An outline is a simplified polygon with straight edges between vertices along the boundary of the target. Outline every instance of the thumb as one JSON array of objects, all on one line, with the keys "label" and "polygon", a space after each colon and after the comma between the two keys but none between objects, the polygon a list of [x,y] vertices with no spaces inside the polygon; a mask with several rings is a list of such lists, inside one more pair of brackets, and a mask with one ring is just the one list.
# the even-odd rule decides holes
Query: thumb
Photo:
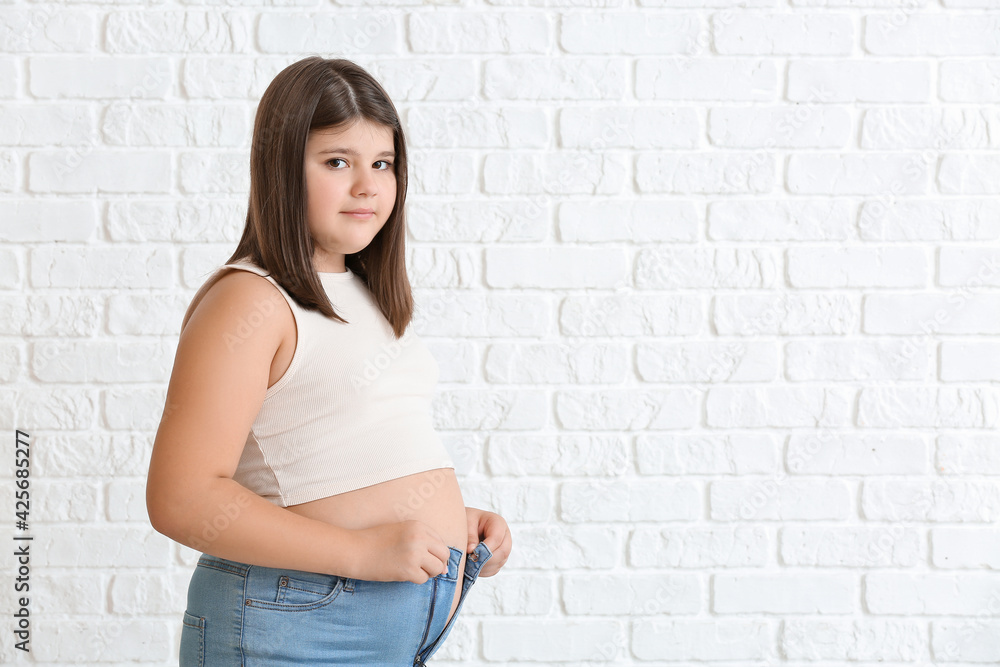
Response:
[{"label": "thumb", "polygon": [[471,553],[479,543],[479,533],[478,516],[467,516],[467,524],[468,542],[466,552]]}]

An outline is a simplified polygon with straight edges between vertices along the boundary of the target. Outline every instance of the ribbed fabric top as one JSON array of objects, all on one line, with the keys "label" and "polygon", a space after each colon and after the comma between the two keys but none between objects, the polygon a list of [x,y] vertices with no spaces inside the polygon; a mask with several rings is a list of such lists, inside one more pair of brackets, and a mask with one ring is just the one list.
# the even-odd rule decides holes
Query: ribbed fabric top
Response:
[{"label": "ribbed fabric top", "polygon": [[224,265],[257,273],[273,283],[289,305],[296,321],[297,344],[288,370],[267,392],[250,431],[233,479],[276,505],[284,507],[350,491],[411,474],[455,465],[432,425],[430,402],[440,372],[436,360],[410,327],[398,341],[363,280],[349,269],[342,273],[317,273],[337,313],[349,323],[345,324],[301,307],[265,270],[247,261]]}]

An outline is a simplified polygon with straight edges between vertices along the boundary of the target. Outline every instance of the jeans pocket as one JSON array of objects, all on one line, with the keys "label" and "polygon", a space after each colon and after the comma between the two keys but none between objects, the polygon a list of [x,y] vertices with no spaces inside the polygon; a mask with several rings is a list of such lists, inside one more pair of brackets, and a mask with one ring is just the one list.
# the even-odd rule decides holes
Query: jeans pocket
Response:
[{"label": "jeans pocket", "polygon": [[205,618],[196,616],[185,610],[183,614],[183,623],[181,635],[179,662],[179,667],[204,667],[205,641],[204,635],[205,631]]},{"label": "jeans pocket", "polygon": [[277,576],[262,587],[255,585],[248,593],[245,604],[252,607],[281,611],[307,611],[326,606],[333,602],[344,588],[347,579],[338,576],[317,574],[310,576],[300,572],[298,576],[287,574]]}]

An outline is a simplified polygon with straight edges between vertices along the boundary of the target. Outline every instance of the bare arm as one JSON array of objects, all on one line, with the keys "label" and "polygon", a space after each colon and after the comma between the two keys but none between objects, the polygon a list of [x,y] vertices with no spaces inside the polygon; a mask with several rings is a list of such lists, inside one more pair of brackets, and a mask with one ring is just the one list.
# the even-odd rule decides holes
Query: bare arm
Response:
[{"label": "bare arm", "polygon": [[237,336],[238,323],[256,310],[256,303],[280,297],[274,287],[259,277],[239,270],[221,277],[197,305],[180,336],[162,418],[153,446],[146,488],[147,513],[154,528],[175,541],[216,556],[263,566],[288,568],[347,576],[359,576],[358,532],[295,514],[263,499],[232,479],[248,434],[267,390],[270,366],[281,341],[283,328],[295,326],[288,306],[274,308],[247,337]]}]

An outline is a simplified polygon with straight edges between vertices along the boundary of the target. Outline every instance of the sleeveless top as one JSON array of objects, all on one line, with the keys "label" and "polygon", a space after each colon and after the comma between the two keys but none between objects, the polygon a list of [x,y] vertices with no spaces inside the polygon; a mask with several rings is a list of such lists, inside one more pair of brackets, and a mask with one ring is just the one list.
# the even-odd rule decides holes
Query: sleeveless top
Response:
[{"label": "sleeveless top", "polygon": [[[247,261],[223,265],[259,274],[273,284],[292,310],[297,332],[296,348],[288,369],[268,390],[249,433],[233,479],[274,504],[285,507],[343,493],[415,473],[455,466],[432,424],[430,402],[440,372],[436,360],[410,327],[398,340],[362,279],[352,272],[318,274],[336,312],[349,323],[340,322],[301,307],[265,270]],[[274,303],[260,302],[256,309],[264,317],[275,307]],[[246,325],[252,328],[254,318],[251,314]]]}]

